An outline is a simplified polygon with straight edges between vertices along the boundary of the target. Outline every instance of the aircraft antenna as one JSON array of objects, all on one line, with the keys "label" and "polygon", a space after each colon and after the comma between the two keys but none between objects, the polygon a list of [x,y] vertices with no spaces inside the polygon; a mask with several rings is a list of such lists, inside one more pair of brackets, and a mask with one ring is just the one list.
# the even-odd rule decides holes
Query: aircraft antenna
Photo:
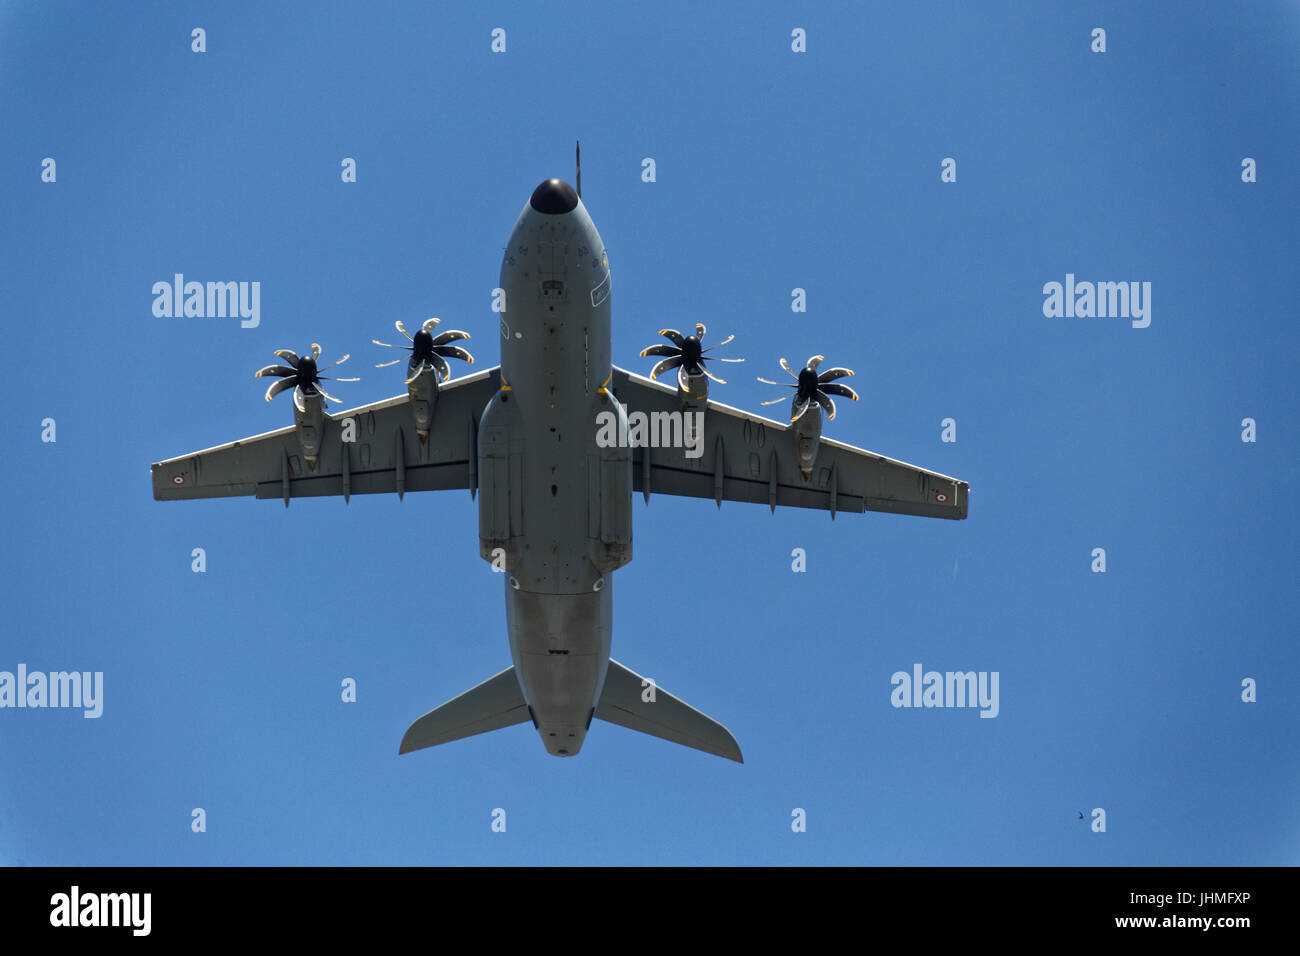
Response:
[{"label": "aircraft antenna", "polygon": [[580,154],[580,141],[575,141],[576,186],[576,189],[579,200],[582,196],[581,185]]}]

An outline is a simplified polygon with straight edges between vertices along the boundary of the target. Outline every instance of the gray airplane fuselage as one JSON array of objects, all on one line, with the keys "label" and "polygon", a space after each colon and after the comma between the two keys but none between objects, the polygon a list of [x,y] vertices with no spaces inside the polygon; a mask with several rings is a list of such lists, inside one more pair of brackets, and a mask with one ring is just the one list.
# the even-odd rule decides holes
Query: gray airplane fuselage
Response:
[{"label": "gray airplane fuselage", "polygon": [[501,388],[485,409],[477,432],[481,554],[503,572],[510,646],[517,678],[537,730],[549,753],[567,757],[579,752],[606,679],[611,647],[612,571],[631,560],[631,457],[627,448],[599,448],[596,442],[598,412],[623,412],[606,390],[612,373],[610,273],[604,245],[584,206],[567,184],[552,179],[538,187],[511,231],[501,267]]}]

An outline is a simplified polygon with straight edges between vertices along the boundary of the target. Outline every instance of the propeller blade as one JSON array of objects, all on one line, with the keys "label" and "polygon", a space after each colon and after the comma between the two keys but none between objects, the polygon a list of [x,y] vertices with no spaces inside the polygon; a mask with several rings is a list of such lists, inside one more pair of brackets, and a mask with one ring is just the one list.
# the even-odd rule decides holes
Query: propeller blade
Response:
[{"label": "propeller blade", "polygon": [[435,346],[443,345],[458,340],[467,340],[471,338],[469,333],[457,330],[449,330],[441,333],[434,338],[432,344]]},{"label": "propeller blade", "polygon": [[451,369],[449,364],[442,356],[435,352],[432,359],[434,367],[436,368],[440,377],[440,381],[444,382],[451,378]]},{"label": "propeller blade", "polygon": [[[758,377],[757,380],[762,383],[782,387],[797,388],[798,386],[794,384],[777,382],[762,377]],[[783,399],[777,399],[778,402]]]},{"label": "propeller blade", "polygon": [[375,367],[378,368],[388,367],[397,364],[402,361],[400,358],[393,360],[389,362],[377,364]]},{"label": "propeller blade", "polygon": [[798,378],[798,374],[792,369],[786,358],[782,357],[780,360],[780,364],[783,369],[793,377]]},{"label": "propeller blade", "polygon": [[767,401],[761,402],[760,404],[765,406],[768,405],[773,405],[784,401],[784,397],[780,397]]},{"label": "propeller blade", "polygon": [[858,401],[859,397],[855,391],[847,386],[835,382],[825,383],[820,385],[820,390],[828,394],[837,395]]},{"label": "propeller blade", "polygon": [[422,325],[422,331],[430,332],[440,324],[440,318],[433,317],[426,320]]},{"label": "propeller blade", "polygon": [[829,420],[834,421],[836,413],[834,401],[823,390],[819,389],[816,392],[816,398],[819,404],[827,410]]},{"label": "propeller blade", "polygon": [[255,377],[269,377],[267,376],[281,377],[296,374],[296,370],[287,366],[277,365],[272,365],[259,370],[255,373]]},{"label": "propeller blade", "polygon": [[294,390],[293,395],[293,399],[295,407],[299,412],[305,413],[306,409],[303,390],[301,386],[297,386]]},{"label": "propeller blade", "polygon": [[684,346],[685,340],[681,333],[675,330],[669,329],[659,330],[659,334],[667,338],[676,346],[680,349]]},{"label": "propeller blade", "polygon": [[315,387],[320,394],[327,400],[341,405],[341,401],[329,393],[316,382]]},{"label": "propeller blade", "polygon": [[679,355],[673,357],[665,358],[654,366],[649,376],[651,380],[655,380],[661,374],[672,369],[679,367],[682,363],[682,357]]},{"label": "propeller blade", "polygon": [[820,362],[824,360],[824,356],[820,355],[815,355],[808,360],[806,367],[815,372]]},{"label": "propeller blade", "polygon": [[286,349],[282,350],[277,350],[272,353],[295,367],[301,362],[300,357],[291,350]]},{"label": "propeller blade", "polygon": [[341,378],[321,376],[320,378],[339,382],[358,382],[361,380],[359,377]]},{"label": "propeller blade", "polygon": [[347,353],[334,363],[317,370],[322,371],[339,366],[345,362],[350,358],[350,353]]},{"label": "propeller blade", "polygon": [[670,345],[660,344],[656,344],[645,349],[639,353],[641,357],[655,356],[662,357],[673,357],[681,354],[681,349]]},{"label": "propeller blade", "polygon": [[271,384],[265,394],[265,401],[270,402],[275,395],[289,388],[297,385],[297,379],[295,375],[294,377],[281,378]]},{"label": "propeller blade", "polygon": [[409,340],[412,340],[412,336],[407,332],[406,328],[401,320],[396,320],[395,325],[396,329],[405,337]]},{"label": "propeller blade", "polygon": [[696,338],[702,342],[707,330],[705,325],[701,323],[696,323]]},{"label": "propeller blade", "polygon": [[320,345],[316,343],[312,343],[311,348],[312,356],[313,360],[318,360],[321,353],[321,349]]},{"label": "propeller blade", "polygon": [[833,381],[840,378],[853,376],[855,373],[850,369],[839,367],[835,367],[822,372],[818,377],[819,384]]},{"label": "propeller blade", "polygon": [[734,340],[735,336],[733,333],[723,340],[702,351],[707,352],[712,350],[712,349],[724,346]]},{"label": "propeller blade", "polygon": [[795,404],[791,416],[791,423],[797,421],[809,407],[811,403],[808,399],[796,396]]},{"label": "propeller blade", "polygon": [[460,359],[470,364],[475,363],[472,355],[465,350],[459,347],[450,345],[440,345],[433,348],[433,354],[447,358],[455,358]]},{"label": "propeller blade", "polygon": [[409,347],[402,347],[396,346],[376,340],[372,339],[372,341],[374,344],[389,348],[401,348],[409,351],[413,350]]},{"label": "propeller blade", "polygon": [[701,364],[701,369],[709,379],[720,384],[727,384],[726,381],[716,376],[710,372]]}]

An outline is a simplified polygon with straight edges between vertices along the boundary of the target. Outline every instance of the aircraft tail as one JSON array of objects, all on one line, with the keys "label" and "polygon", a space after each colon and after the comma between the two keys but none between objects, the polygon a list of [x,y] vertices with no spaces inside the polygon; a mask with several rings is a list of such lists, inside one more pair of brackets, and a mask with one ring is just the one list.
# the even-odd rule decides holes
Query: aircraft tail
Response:
[{"label": "aircraft tail", "polygon": [[742,763],[743,757],[738,744],[727,728],[659,687],[654,687],[653,701],[643,700],[643,695],[650,687],[643,688],[643,678],[611,658],[602,694],[595,712],[595,717],[640,732]]},{"label": "aircraft tail", "polygon": [[405,733],[399,750],[401,754],[529,721],[530,715],[515,674],[515,668],[511,666],[414,721]]}]

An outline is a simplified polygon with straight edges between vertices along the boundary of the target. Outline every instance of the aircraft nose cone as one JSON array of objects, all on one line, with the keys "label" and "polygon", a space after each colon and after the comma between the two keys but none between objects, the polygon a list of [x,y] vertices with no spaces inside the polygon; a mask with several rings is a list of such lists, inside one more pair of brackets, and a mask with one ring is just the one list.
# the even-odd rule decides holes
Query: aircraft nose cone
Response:
[{"label": "aircraft nose cone", "polygon": [[578,202],[577,194],[569,184],[559,179],[550,179],[541,183],[532,194],[530,204],[533,209],[541,213],[558,215],[570,212],[575,208]]}]

